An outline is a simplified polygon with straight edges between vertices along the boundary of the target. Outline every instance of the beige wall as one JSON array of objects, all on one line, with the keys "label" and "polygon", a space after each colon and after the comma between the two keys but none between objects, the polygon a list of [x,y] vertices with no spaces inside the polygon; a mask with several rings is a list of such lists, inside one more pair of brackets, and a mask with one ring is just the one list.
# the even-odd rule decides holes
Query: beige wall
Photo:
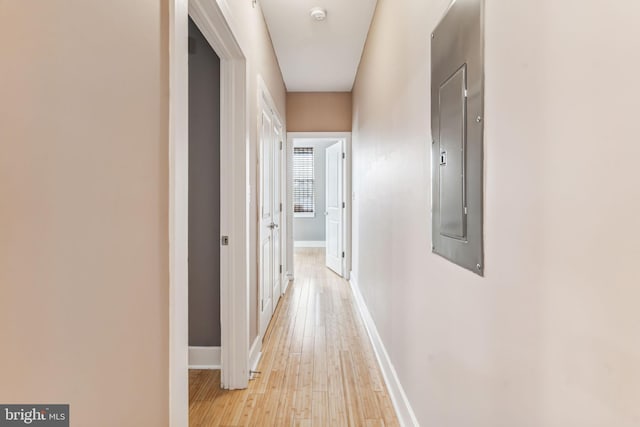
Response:
[{"label": "beige wall", "polygon": [[70,403],[71,423],[76,426],[168,426],[168,118],[168,52],[167,3],[161,1],[1,0],[0,9],[0,289],[0,401],[4,403]]},{"label": "beige wall", "polygon": [[287,123],[289,132],[347,132],[351,131],[352,121],[352,96],[350,92],[289,92],[287,95]]},{"label": "beige wall", "polygon": [[640,88],[634,83],[640,62],[640,31],[636,24],[640,16],[640,3],[628,2],[529,0],[486,0],[486,63],[485,220],[486,278],[481,278],[431,253],[430,220],[429,35],[450,0],[379,0],[354,90],[353,156],[354,160],[354,272],[399,377],[421,425],[491,427],[640,426],[640,310],[640,274],[637,264],[640,229],[636,226],[640,202],[637,104]]},{"label": "beige wall", "polygon": [[[286,94],[281,72],[272,46],[270,37],[258,2],[257,6],[253,8],[250,1],[228,1],[232,23],[240,44],[247,58],[248,74],[249,127],[250,141],[250,165],[256,165],[257,161],[258,129],[258,104],[259,76],[263,81],[272,98],[281,119],[286,130]],[[257,210],[258,179],[255,166],[250,171],[251,196],[250,239],[250,304],[251,308],[250,327],[251,345],[258,334],[258,315],[257,246],[256,226],[258,217]]]}]

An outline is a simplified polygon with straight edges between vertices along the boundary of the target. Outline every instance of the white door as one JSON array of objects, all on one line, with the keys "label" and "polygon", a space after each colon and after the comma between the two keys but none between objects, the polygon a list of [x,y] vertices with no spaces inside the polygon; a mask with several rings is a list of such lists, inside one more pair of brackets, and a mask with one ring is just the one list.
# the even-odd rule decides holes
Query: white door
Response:
[{"label": "white door", "polygon": [[280,227],[282,214],[281,186],[282,182],[282,145],[283,137],[282,126],[276,116],[268,106],[263,104],[261,112],[261,125],[259,139],[259,168],[260,172],[259,195],[259,289],[260,333],[263,337],[282,292],[282,276],[281,257],[282,248]]},{"label": "white door", "polygon": [[343,187],[343,143],[339,142],[326,148],[326,258],[326,265],[332,270],[342,276],[344,271],[342,267],[344,255],[343,240],[343,214],[344,210]]},{"label": "white door", "polygon": [[282,293],[282,278],[283,274],[282,259],[281,229],[282,219],[282,200],[281,196],[282,172],[282,156],[284,152],[283,147],[282,127],[276,118],[274,118],[273,130],[272,134],[273,138],[273,176],[272,180],[273,186],[273,226],[272,230],[273,250],[273,269],[274,275],[272,292],[273,302],[273,309],[275,310],[276,305]]},{"label": "white door", "polygon": [[271,113],[264,107],[261,114],[261,123],[259,143],[259,167],[260,171],[259,188],[259,286],[260,332],[263,337],[272,315],[274,306],[272,293],[273,289],[273,195],[273,142]]}]

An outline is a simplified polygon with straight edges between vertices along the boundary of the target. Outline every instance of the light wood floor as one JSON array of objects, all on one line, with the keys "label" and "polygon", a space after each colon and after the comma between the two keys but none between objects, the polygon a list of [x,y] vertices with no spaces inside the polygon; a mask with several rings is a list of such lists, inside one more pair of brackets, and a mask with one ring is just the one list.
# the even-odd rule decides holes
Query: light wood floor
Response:
[{"label": "light wood floor", "polygon": [[262,359],[257,369],[260,373],[250,382],[248,390],[220,390],[220,371],[190,370],[190,426],[237,426],[244,425],[269,426],[398,426],[397,420],[372,349],[347,282],[324,267],[324,249],[297,248],[295,254],[295,270],[296,278],[279,304],[264,339]]}]

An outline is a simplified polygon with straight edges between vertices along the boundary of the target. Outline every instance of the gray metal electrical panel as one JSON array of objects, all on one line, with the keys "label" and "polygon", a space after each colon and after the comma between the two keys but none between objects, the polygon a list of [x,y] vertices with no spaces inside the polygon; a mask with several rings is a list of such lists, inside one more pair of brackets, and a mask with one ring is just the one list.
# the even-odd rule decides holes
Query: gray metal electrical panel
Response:
[{"label": "gray metal electrical panel", "polygon": [[433,251],[459,265],[481,275],[484,271],[483,246],[483,131],[484,115],[483,4],[482,0],[454,0],[445,15],[432,33],[431,48],[431,91],[432,163],[432,229]]}]

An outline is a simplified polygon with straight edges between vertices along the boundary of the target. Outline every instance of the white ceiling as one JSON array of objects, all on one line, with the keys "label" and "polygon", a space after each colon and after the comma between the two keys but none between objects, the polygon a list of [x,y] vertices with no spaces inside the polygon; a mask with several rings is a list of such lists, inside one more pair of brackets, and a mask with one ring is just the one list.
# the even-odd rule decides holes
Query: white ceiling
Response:
[{"label": "white ceiling", "polygon": [[[376,0],[260,0],[261,5],[288,91],[351,91],[364,45],[376,4]],[[309,16],[310,9],[317,6],[321,7],[327,11],[327,19],[318,23]]]}]

